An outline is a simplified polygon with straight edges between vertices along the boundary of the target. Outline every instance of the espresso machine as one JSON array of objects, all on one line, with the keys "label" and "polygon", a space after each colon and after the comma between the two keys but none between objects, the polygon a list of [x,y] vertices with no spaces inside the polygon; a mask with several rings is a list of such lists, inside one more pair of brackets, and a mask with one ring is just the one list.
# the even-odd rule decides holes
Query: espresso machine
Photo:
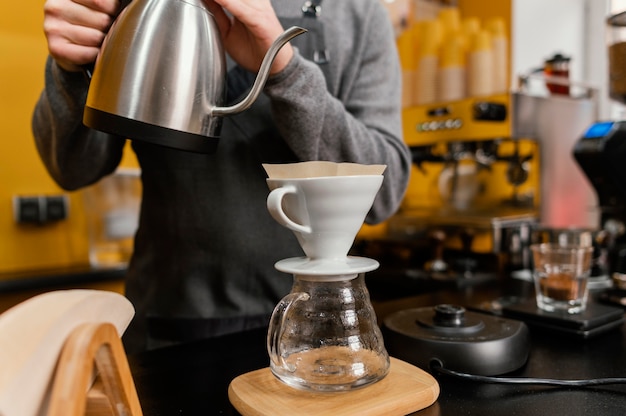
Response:
[{"label": "espresso machine", "polygon": [[[404,294],[418,287],[422,292],[443,287],[460,289],[511,277],[523,280],[532,280],[529,248],[540,231],[563,229],[596,230],[597,214],[594,191],[572,155],[572,148],[583,132],[597,118],[596,89],[569,81],[569,95],[534,92],[534,83],[541,83],[545,87],[546,79],[520,75],[517,89],[509,93],[404,109],[403,117],[405,140],[412,151],[413,161],[411,179],[401,208],[386,224],[385,235],[378,237],[360,239],[355,247],[359,253],[381,259],[382,269],[369,275],[372,292],[383,297],[392,297],[389,287],[400,288]],[[380,275],[381,285],[374,280]],[[376,238],[382,240],[377,246]]]},{"label": "espresso machine", "polygon": [[399,294],[416,293],[441,289],[462,289],[495,281],[505,273],[510,261],[511,246],[520,248],[527,245],[534,224],[538,221],[540,190],[538,141],[533,137],[514,137],[511,133],[513,95],[506,93],[410,107],[403,110],[404,138],[412,153],[413,164],[408,189],[399,211],[385,223],[385,233],[372,236],[361,236],[354,248],[355,254],[371,256],[381,259],[382,268],[366,276],[374,297],[391,298]]}]

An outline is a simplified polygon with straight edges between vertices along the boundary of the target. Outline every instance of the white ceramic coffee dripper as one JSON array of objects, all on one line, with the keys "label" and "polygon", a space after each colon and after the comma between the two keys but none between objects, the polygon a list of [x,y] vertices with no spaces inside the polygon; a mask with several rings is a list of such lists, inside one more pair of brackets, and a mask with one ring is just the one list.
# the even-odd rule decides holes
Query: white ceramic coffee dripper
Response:
[{"label": "white ceramic coffee dripper", "polygon": [[294,232],[307,257],[280,260],[275,266],[278,270],[293,274],[294,282],[291,293],[284,297],[274,310],[270,323],[267,340],[271,371],[279,379],[292,387],[318,391],[342,391],[367,385],[382,379],[389,370],[389,359],[362,274],[379,266],[375,260],[347,255],[382,183],[384,166],[371,166],[325,162],[304,162],[290,165],[263,165],[270,176],[267,180],[270,191],[267,201],[268,210],[276,221]]},{"label": "white ceramic coffee dripper", "polygon": [[293,231],[306,256],[301,258],[287,259],[277,263],[277,269],[288,273],[309,272],[313,267],[316,274],[338,274],[348,272],[359,273],[375,269],[379,264],[373,260],[350,257],[346,256],[382,184],[385,165],[364,165],[349,163],[317,162],[302,162],[293,164],[263,165],[270,177],[266,180],[271,191],[266,202],[269,212],[278,223]]}]

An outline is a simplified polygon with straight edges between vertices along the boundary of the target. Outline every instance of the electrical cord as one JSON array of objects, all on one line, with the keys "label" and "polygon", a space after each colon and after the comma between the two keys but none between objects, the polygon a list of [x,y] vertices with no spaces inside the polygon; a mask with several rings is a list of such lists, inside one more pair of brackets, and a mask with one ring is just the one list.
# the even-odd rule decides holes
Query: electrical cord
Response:
[{"label": "electrical cord", "polygon": [[440,374],[478,382],[497,384],[526,384],[554,386],[577,387],[583,387],[607,385],[620,384],[626,384],[626,378],[619,377],[615,378],[601,378],[593,379],[571,380],[547,379],[542,378],[512,377],[503,377],[485,376],[463,373],[445,368],[438,363],[432,363],[431,369]]}]

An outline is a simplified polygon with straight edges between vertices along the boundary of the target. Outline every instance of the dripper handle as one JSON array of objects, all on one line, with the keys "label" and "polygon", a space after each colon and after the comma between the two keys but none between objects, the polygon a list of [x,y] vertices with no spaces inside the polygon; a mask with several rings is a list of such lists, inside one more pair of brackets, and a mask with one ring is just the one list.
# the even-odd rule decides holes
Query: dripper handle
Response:
[{"label": "dripper handle", "polygon": [[292,372],[296,372],[296,366],[285,361],[281,345],[281,340],[285,330],[285,321],[292,306],[299,301],[306,301],[310,299],[310,295],[305,292],[295,292],[287,295],[282,299],[274,309],[270,321],[267,337],[267,350],[273,366],[282,368]]},{"label": "dripper handle", "polygon": [[312,231],[310,226],[299,224],[289,218],[284,211],[282,202],[284,197],[288,194],[297,194],[297,188],[291,185],[287,185],[275,189],[270,192],[267,199],[267,208],[273,218],[280,224],[294,231],[309,235]]}]

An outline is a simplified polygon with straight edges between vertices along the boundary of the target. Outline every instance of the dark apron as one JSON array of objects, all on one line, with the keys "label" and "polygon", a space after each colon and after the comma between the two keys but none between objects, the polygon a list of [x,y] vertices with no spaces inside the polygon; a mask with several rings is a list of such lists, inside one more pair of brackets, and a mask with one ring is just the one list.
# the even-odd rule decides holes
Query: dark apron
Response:
[{"label": "dark apron", "polygon": [[[148,315],[146,321],[148,336],[152,340],[158,340],[167,344],[169,342],[175,343],[240,331],[267,325],[269,321],[269,315],[246,316],[223,318],[182,318]],[[321,0],[312,0],[305,3],[302,8],[303,12],[300,18],[278,18],[285,29],[295,25],[306,28],[308,32],[291,40],[292,45],[297,48],[301,56],[308,60],[315,62],[324,70],[330,58],[326,49],[323,26],[322,22],[317,18],[321,10]],[[227,87],[227,105],[240,101],[242,96],[247,95],[257,75],[243,69],[228,58]],[[174,154],[168,151],[167,160],[171,163],[190,165],[198,156],[184,153]],[[238,128],[253,136],[257,133],[255,126],[240,125]],[[234,144],[231,136],[220,144],[222,150]],[[237,124],[237,117],[233,116],[228,119],[228,124]],[[248,146],[257,146],[260,140],[249,140]],[[276,156],[283,160],[293,156],[281,154]],[[257,103],[257,107],[263,107],[264,111],[267,107]],[[205,163],[204,159],[197,163]],[[262,96],[257,101],[264,100]],[[259,154],[264,151],[258,149]],[[181,161],[174,161],[178,157]],[[212,162],[219,163],[219,159]],[[270,156],[264,155],[266,159]]]}]

